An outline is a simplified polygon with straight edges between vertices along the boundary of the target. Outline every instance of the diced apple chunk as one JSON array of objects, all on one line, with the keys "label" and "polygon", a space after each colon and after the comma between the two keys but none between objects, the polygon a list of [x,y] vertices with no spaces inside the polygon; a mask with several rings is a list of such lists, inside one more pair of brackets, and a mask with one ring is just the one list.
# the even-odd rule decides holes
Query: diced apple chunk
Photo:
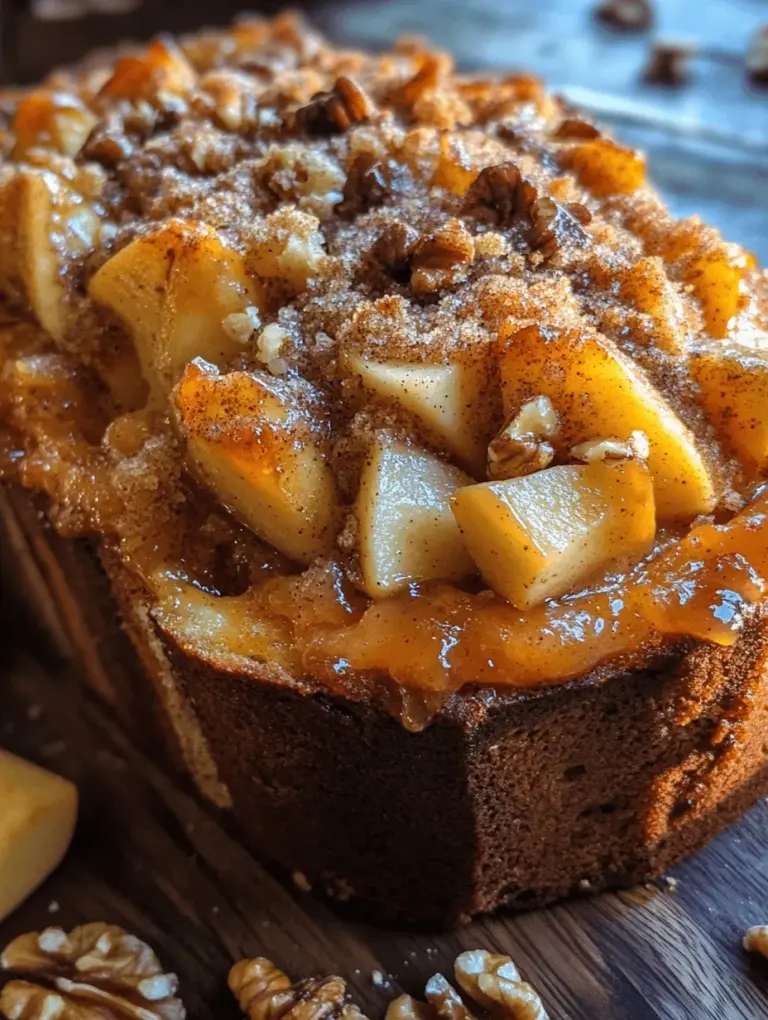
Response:
[{"label": "diced apple chunk", "polygon": [[583,142],[566,154],[566,163],[571,166],[580,182],[597,196],[603,197],[618,194],[632,194],[645,183],[645,160],[640,153],[624,147],[609,139],[600,138]]},{"label": "diced apple chunk", "polygon": [[88,253],[96,243],[100,229],[98,216],[87,202],[53,173],[42,170],[24,169],[12,174],[0,191],[0,288],[15,299],[24,295],[40,324],[57,340],[64,336],[71,321],[71,312],[65,280],[66,260]]},{"label": "diced apple chunk", "polygon": [[589,332],[531,326],[515,332],[511,327],[504,336],[500,363],[505,412],[511,416],[530,398],[539,394],[550,398],[560,418],[560,430],[553,443],[558,453],[565,454],[574,446],[598,435],[627,439],[634,430],[646,433],[650,446],[648,465],[654,482],[656,506],[659,519],[686,519],[712,510],[717,500],[709,473],[693,436],[636,365],[605,337]]},{"label": "diced apple chunk", "polygon": [[289,394],[267,375],[234,372],[223,375],[212,365],[198,358],[188,365],[173,395],[192,468],[226,506],[261,538],[289,557],[305,565],[333,548],[336,500],[333,476],[327,461],[323,437],[308,414],[295,408]]},{"label": "diced apple chunk", "polygon": [[184,96],[194,88],[196,80],[195,72],[184,55],[173,42],[166,39],[155,39],[141,54],[125,56],[118,60],[111,76],[102,87],[101,94],[115,99],[123,99],[133,102],[143,100],[153,102],[168,96]]},{"label": "diced apple chunk", "polygon": [[78,154],[97,120],[96,115],[89,110],[76,95],[65,93],[40,90],[28,94],[19,103],[15,111],[13,127],[16,140],[12,156],[16,160],[23,160],[30,150],[36,147],[53,148],[62,154],[73,157]]},{"label": "diced apple chunk", "polygon": [[458,363],[442,365],[376,361],[357,354],[344,358],[345,371],[358,379],[369,392],[397,404],[416,420],[426,439],[454,454],[466,468],[474,473],[482,473],[489,434],[489,421],[492,403],[487,394],[487,373],[482,363]]},{"label": "diced apple chunk", "polygon": [[691,373],[700,386],[700,401],[717,429],[739,455],[757,465],[761,470],[768,467],[768,355],[759,351],[751,351],[737,345],[719,343],[706,350],[700,350],[692,355],[689,364]]},{"label": "diced apple chunk", "polygon": [[158,230],[135,240],[112,257],[91,280],[89,291],[92,300],[111,309],[124,323],[136,346],[144,374],[156,397],[163,398],[178,380],[187,364],[198,355],[221,368],[238,349],[238,342],[223,324],[226,317],[260,303],[256,285],[246,276],[243,255],[222,243],[215,230],[198,223],[171,220]]},{"label": "diced apple chunk", "polygon": [[520,608],[530,608],[550,598],[557,598],[605,572],[613,564],[623,567],[640,559],[651,550],[655,534],[654,486],[644,462],[631,459],[617,463],[597,462],[582,466],[556,466],[524,477],[469,486],[456,492],[452,500],[453,510],[467,546],[485,580],[499,594]]},{"label": "diced apple chunk", "polygon": [[742,281],[749,258],[743,251],[732,252],[729,246],[721,244],[706,251],[692,255],[684,260],[682,271],[683,279],[692,286],[695,295],[701,303],[705,327],[713,337],[720,339],[727,337],[732,319],[737,315],[743,304]]},{"label": "diced apple chunk", "polygon": [[475,572],[474,564],[466,550],[450,507],[450,494],[472,481],[465,473],[422,450],[393,439],[388,433],[381,433],[377,438],[364,465],[357,504],[360,556],[364,588],[373,598],[391,595],[413,582],[435,579],[458,580]]}]

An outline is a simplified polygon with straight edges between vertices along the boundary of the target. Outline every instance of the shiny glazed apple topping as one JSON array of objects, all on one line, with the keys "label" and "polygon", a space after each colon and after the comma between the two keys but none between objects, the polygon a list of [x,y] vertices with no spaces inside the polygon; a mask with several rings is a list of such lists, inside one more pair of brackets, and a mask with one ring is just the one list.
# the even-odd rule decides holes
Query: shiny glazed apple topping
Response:
[{"label": "shiny glazed apple topping", "polygon": [[6,479],[47,494],[52,519],[64,535],[96,534],[142,582],[153,618],[173,643],[219,668],[257,677],[266,662],[289,683],[411,704],[421,691],[421,719],[463,684],[528,687],[555,684],[607,666],[637,668],[686,640],[732,645],[763,595],[768,572],[768,281],[751,256],[696,220],[674,221],[646,182],[644,160],[565,108],[529,76],[473,77],[454,73],[450,58],[407,39],[383,56],[335,50],[291,16],[180,40],[161,39],[101,70],[57,75],[32,92],[9,96],[10,119],[0,131],[0,454]]}]

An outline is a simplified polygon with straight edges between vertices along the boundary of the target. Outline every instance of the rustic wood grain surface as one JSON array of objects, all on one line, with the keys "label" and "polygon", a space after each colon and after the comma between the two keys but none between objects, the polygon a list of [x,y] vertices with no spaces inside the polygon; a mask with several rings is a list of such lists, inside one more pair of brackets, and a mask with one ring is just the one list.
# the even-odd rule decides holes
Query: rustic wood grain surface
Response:
[{"label": "rustic wood grain surface", "polygon": [[[553,1020],[755,1020],[768,1017],[768,968],[742,954],[739,940],[747,925],[768,921],[768,802],[762,801],[743,821],[673,873],[679,884],[605,895],[522,916],[489,918],[448,934],[382,931],[333,911],[241,848],[228,820],[203,807],[181,779],[168,776],[133,748],[107,709],[82,691],[63,665],[41,664],[13,648],[17,634],[7,632],[0,642],[0,744],[74,778],[83,790],[83,815],[74,847],[62,867],[22,908],[0,926],[0,943],[25,930],[105,918],[147,938],[179,976],[192,1020],[225,1020],[238,1014],[224,981],[230,963],[244,954],[266,953],[294,976],[334,969],[348,979],[352,992],[374,1020],[400,988],[416,993],[435,970],[449,973],[452,960],[461,949],[479,945],[511,954],[542,994]],[[380,47],[400,32],[423,32],[456,51],[462,66],[531,67],[615,127],[616,132],[650,151],[652,175],[679,216],[697,212],[768,261],[768,94],[747,90],[740,61],[749,35],[768,14],[767,0],[662,1],[658,4],[660,33],[697,40],[708,55],[697,61],[690,86],[670,93],[639,84],[649,38],[613,36],[590,23],[587,3],[570,0],[430,0],[336,0],[316,6],[314,18],[337,40]],[[33,38],[24,38],[25,60],[41,59]],[[388,988],[377,987],[372,976],[378,971],[387,976]]]}]

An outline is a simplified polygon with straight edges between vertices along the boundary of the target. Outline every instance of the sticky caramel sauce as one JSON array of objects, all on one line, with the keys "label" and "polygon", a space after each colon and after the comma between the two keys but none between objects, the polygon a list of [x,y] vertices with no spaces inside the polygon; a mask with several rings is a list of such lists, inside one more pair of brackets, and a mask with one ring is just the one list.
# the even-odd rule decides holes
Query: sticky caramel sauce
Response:
[{"label": "sticky caramel sauce", "polygon": [[763,490],[747,508],[725,525],[702,524],[627,575],[612,578],[602,585],[523,612],[489,592],[469,593],[445,584],[414,585],[406,594],[372,603],[349,588],[339,567],[331,564],[291,577],[273,577],[236,598],[218,598],[166,576],[155,615],[161,626],[187,649],[222,664],[222,652],[234,657],[228,666],[247,672],[255,662],[275,661],[294,676],[307,677],[338,693],[369,692],[378,679],[380,691],[399,693],[398,713],[406,724],[418,728],[441,701],[469,681],[498,688],[547,686],[565,682],[606,663],[639,665],[646,654],[676,639],[688,637],[727,647],[735,642],[751,608],[765,593],[768,576],[768,490]]}]

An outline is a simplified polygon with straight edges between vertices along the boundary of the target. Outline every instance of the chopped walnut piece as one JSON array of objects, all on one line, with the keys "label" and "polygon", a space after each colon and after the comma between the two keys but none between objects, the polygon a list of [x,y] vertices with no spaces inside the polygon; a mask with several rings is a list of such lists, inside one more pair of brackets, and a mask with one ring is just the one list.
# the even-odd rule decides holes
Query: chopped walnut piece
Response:
[{"label": "chopped walnut piece", "polygon": [[648,438],[642,431],[637,430],[632,432],[627,440],[621,440],[616,437],[597,438],[588,440],[571,448],[571,456],[575,459],[590,463],[601,461],[635,459],[647,460],[650,448]]},{"label": "chopped walnut piece", "polygon": [[551,197],[543,196],[535,201],[530,210],[531,226],[527,235],[528,242],[533,250],[540,253],[544,259],[549,259],[563,246],[569,243],[583,245],[588,242],[589,236],[582,227],[591,220],[591,215],[586,206],[578,203],[572,203],[566,206],[558,205]]},{"label": "chopped walnut piece", "polygon": [[165,973],[151,948],[119,927],[100,923],[92,923],[76,928],[68,934],[58,927],[20,936],[6,947],[0,958],[0,964],[4,969],[33,976],[48,984],[41,985],[19,980],[8,982],[0,994],[0,1012],[13,1020],[36,1020],[101,1017],[105,1020],[183,1020],[186,1014],[183,1004],[175,995],[178,984],[175,974]]},{"label": "chopped walnut piece", "polygon": [[300,129],[311,135],[328,135],[346,132],[352,125],[362,122],[372,115],[374,108],[371,100],[359,85],[347,76],[339,76],[331,90],[315,94],[307,105],[299,108],[295,114],[296,122]]},{"label": "chopped walnut piece", "polygon": [[353,215],[364,212],[373,207],[383,204],[390,190],[391,180],[390,169],[386,163],[369,153],[365,153],[356,157],[349,168],[343,188],[343,200],[335,206],[335,211],[345,215]]},{"label": "chopped walnut piece", "polygon": [[474,261],[474,242],[472,237],[460,221],[453,219],[417,244],[411,258],[411,286],[416,294],[427,295],[456,285],[466,278],[467,271]]},{"label": "chopped walnut piece", "polygon": [[510,226],[519,215],[528,213],[537,197],[535,188],[523,178],[518,167],[511,162],[483,168],[466,193],[466,207],[469,211],[492,218],[501,226]]},{"label": "chopped walnut piece", "polygon": [[419,236],[415,229],[400,221],[395,221],[387,226],[379,236],[370,250],[370,254],[373,259],[385,268],[388,274],[400,282],[407,283],[410,276],[410,270],[411,258],[415,249]]},{"label": "chopped walnut piece", "polygon": [[292,983],[286,975],[265,958],[258,957],[250,960],[243,960],[233,966],[229,975],[229,986],[249,1020],[348,1020],[367,1020],[358,1008],[347,1000],[345,980],[334,975]]},{"label": "chopped walnut piece", "polygon": [[654,20],[653,8],[649,0],[605,0],[596,7],[594,14],[597,20],[614,29],[625,32],[640,32],[645,31],[652,27]]},{"label": "chopped walnut piece", "polygon": [[228,315],[222,320],[222,327],[227,336],[240,343],[247,343],[260,325],[259,309],[255,306],[247,306],[243,312],[235,312]]},{"label": "chopped walnut piece", "polygon": [[276,323],[271,323],[264,328],[259,336],[257,343],[257,354],[259,358],[273,375],[283,375],[287,370],[287,362],[279,355],[289,335],[283,328]]},{"label": "chopped walnut piece", "polygon": [[554,456],[554,449],[548,441],[558,433],[559,419],[552,402],[545,396],[538,396],[524,404],[517,416],[505,426],[488,447],[488,477],[492,480],[498,480],[526,475],[548,467]]},{"label": "chopped walnut piece", "polygon": [[759,953],[768,960],[768,925],[757,925],[748,929],[743,938],[743,946],[746,951]]}]

